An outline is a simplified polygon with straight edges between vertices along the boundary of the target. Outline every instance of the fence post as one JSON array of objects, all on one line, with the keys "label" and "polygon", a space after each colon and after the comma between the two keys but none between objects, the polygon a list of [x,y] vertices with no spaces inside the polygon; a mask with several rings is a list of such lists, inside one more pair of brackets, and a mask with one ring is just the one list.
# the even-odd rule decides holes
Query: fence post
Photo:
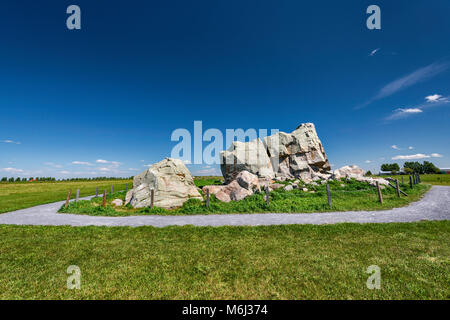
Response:
[{"label": "fence post", "polygon": [[376,185],[378,194],[378,198],[380,203],[383,204],[383,200],[380,186],[378,181],[376,181]]},{"label": "fence post", "polygon": [[99,194],[99,189],[97,185],[96,190],[96,194],[95,198],[97,198]]},{"label": "fence post", "polygon": [[412,178],[411,174],[409,177],[409,181],[410,187],[411,189],[413,187]]},{"label": "fence post", "polygon": [[79,189],[77,189],[76,194],[76,198],[75,202],[78,202],[79,200]]},{"label": "fence post", "polygon": [[405,177],[401,176],[401,183],[403,186],[404,182],[404,178]]},{"label": "fence post", "polygon": [[65,208],[67,208],[70,200],[72,190],[70,189],[68,193],[65,205]]},{"label": "fence post", "polygon": [[154,201],[154,189],[151,189],[151,198],[150,209],[153,209]]},{"label": "fence post", "polygon": [[106,195],[107,193],[105,188],[103,196],[103,201],[102,206],[105,207],[106,207]]},{"label": "fence post", "polygon": [[396,181],[396,185],[397,195],[400,199],[400,193],[399,182],[397,178]]},{"label": "fence post", "polygon": [[269,205],[269,187],[267,186],[265,186],[266,200],[266,204]]},{"label": "fence post", "polygon": [[329,184],[327,182],[326,188],[327,192],[328,204],[331,210],[332,205],[331,196],[331,194]]},{"label": "fence post", "polygon": [[126,183],[126,194],[128,191],[128,183]]},{"label": "fence post", "polygon": [[208,187],[206,190],[206,207],[209,208],[210,200],[210,192]]},{"label": "fence post", "polygon": [[112,185],[111,188],[111,196],[114,192],[114,185]]},{"label": "fence post", "polygon": [[421,183],[421,178],[419,173],[418,176],[418,183]]}]

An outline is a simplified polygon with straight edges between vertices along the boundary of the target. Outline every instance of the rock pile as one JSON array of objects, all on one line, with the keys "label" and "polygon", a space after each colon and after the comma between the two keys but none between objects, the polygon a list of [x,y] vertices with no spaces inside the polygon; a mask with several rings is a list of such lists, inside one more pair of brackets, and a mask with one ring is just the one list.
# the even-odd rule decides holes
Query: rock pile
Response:
[{"label": "rock pile", "polygon": [[321,142],[316,132],[314,124],[310,123],[305,123],[297,127],[297,129],[290,133],[280,132],[264,138],[264,143],[259,138],[249,142],[234,142],[228,150],[221,152],[221,169],[226,183],[232,182],[241,171],[247,171],[261,178],[269,180],[272,179],[282,180],[300,178],[304,180],[312,179],[316,174],[331,174],[330,169],[330,165]]}]

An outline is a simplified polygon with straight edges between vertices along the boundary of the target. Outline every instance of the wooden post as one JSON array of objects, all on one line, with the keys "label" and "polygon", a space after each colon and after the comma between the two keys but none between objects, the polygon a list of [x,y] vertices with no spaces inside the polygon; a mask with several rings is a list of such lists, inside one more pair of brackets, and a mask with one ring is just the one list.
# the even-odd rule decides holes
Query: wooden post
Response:
[{"label": "wooden post", "polygon": [[103,201],[102,206],[105,207],[106,207],[106,195],[107,193],[105,188],[103,196]]},{"label": "wooden post", "polygon": [[326,188],[327,192],[328,204],[330,208],[332,207],[331,196],[330,188],[328,183],[327,182]]},{"label": "wooden post", "polygon": [[128,191],[128,183],[126,183],[126,194]]},{"label": "wooden post", "polygon": [[414,187],[413,186],[412,177],[410,174],[409,179],[409,180],[410,188]]},{"label": "wooden post", "polygon": [[422,183],[421,182],[420,174],[417,174],[418,179],[418,183]]},{"label": "wooden post", "polygon": [[383,204],[383,201],[381,189],[378,181],[377,180],[376,185],[378,194],[378,198],[380,203]]},{"label": "wooden post", "polygon": [[95,198],[97,198],[99,194],[99,189],[97,185],[96,190],[96,194]]},{"label": "wooden post", "polygon": [[208,187],[206,190],[206,207],[209,208],[210,200],[210,192]]},{"label": "wooden post", "polygon": [[150,209],[153,209],[154,201],[154,189],[151,189],[151,198]]},{"label": "wooden post", "polygon": [[70,189],[68,193],[65,205],[65,208],[67,208],[70,200],[72,190]]},{"label": "wooden post", "polygon": [[400,193],[399,182],[397,178],[396,181],[396,187],[397,195],[400,199]]},{"label": "wooden post", "polygon": [[265,186],[266,198],[266,204],[269,205],[269,187],[267,186]]},{"label": "wooden post", "polygon": [[111,188],[111,196],[114,192],[114,185],[112,185]]},{"label": "wooden post", "polygon": [[401,179],[401,183],[403,186],[404,182],[404,177],[402,175]]},{"label": "wooden post", "polygon": [[76,198],[75,202],[78,202],[79,200],[79,189],[77,189],[76,194]]}]

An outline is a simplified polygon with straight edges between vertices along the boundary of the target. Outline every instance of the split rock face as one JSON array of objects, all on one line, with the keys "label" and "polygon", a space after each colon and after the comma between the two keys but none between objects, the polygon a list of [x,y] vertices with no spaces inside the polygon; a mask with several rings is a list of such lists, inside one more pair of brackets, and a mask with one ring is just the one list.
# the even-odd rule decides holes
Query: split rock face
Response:
[{"label": "split rock face", "polygon": [[267,179],[289,179],[300,178],[304,180],[312,179],[316,173],[327,173],[330,169],[330,165],[321,142],[317,134],[313,123],[304,123],[297,127],[297,129],[290,133],[280,132],[264,138],[264,143],[259,138],[249,142],[234,142],[228,150],[221,152],[221,169],[226,183],[233,181],[239,172],[246,170],[260,178]]},{"label": "split rock face", "polygon": [[149,207],[151,203],[151,189],[154,189],[154,206],[168,209],[182,206],[187,200],[193,198],[203,200],[203,199],[194,183],[193,178],[183,162],[178,159],[167,158],[153,165],[147,170],[134,177],[133,182],[133,189],[127,192],[125,205],[129,203],[136,208]]}]

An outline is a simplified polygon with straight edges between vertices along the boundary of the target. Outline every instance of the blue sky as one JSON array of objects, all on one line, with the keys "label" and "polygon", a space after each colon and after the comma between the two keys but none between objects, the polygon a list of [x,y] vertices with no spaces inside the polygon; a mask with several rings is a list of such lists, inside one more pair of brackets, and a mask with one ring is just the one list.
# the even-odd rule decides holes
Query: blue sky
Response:
[{"label": "blue sky", "polygon": [[[450,2],[446,0],[423,1],[266,1],[233,0],[201,1],[32,1],[6,0],[0,3],[0,109],[0,176],[130,176],[144,170],[145,166],[169,156],[176,143],[170,140],[171,132],[179,127],[193,130],[193,121],[202,120],[204,129],[263,128],[291,132],[301,123],[313,121],[334,169],[351,163],[377,172],[381,163],[397,161],[401,165],[407,158],[432,161],[439,167],[450,167],[450,102]],[[82,30],[66,29],[66,8],[73,3],[79,5],[82,13]],[[373,3],[381,7],[381,30],[367,30],[365,9]],[[191,165],[193,174],[218,174],[217,166]]]}]

